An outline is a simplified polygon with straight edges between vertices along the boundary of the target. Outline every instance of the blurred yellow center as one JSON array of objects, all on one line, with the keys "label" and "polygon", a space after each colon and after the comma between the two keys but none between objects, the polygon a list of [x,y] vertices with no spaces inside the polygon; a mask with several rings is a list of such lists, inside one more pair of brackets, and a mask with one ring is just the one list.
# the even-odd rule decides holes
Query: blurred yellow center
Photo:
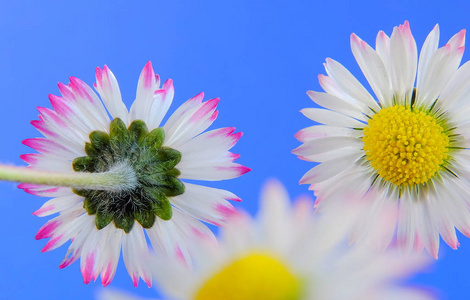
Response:
[{"label": "blurred yellow center", "polygon": [[437,121],[436,117],[421,111],[411,110],[408,106],[396,105],[381,110],[370,119],[364,130],[363,140],[366,157],[381,178],[394,184],[402,186],[411,186],[424,183],[434,176],[448,157],[449,136],[445,133],[443,128]]},{"label": "blurred yellow center", "polygon": [[293,300],[300,299],[301,286],[299,278],[292,274],[286,266],[280,261],[266,254],[254,253],[236,260],[216,273],[204,283],[196,295],[195,300]]}]

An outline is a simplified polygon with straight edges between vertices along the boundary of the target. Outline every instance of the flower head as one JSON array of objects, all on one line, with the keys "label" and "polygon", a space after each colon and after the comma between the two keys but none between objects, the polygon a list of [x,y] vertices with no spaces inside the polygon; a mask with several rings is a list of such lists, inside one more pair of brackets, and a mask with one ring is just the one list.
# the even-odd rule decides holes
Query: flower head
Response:
[{"label": "flower head", "polygon": [[140,277],[150,286],[151,275],[142,255],[149,252],[145,232],[156,252],[162,251],[191,261],[186,245],[187,239],[196,234],[213,238],[213,233],[198,220],[220,225],[235,209],[227,200],[241,200],[231,192],[182,181],[186,179],[215,181],[234,178],[246,173],[250,169],[233,162],[239,155],[229,152],[241,136],[241,132],[234,133],[235,128],[222,128],[204,132],[217,117],[218,98],[204,102],[202,93],[190,99],[177,109],[162,126],[161,123],[169,108],[174,96],[173,81],[168,79],[160,88],[160,80],[149,61],[144,68],[139,79],[136,98],[129,112],[123,102],[116,78],[108,67],[96,69],[96,89],[101,98],[87,85],[79,79],[71,77],[69,85],[58,83],[62,97],[49,95],[53,109],[39,108],[39,120],[31,122],[45,137],[24,140],[25,144],[40,152],[21,156],[33,169],[68,172],[106,173],[127,178],[123,184],[110,187],[71,188],[20,184],[21,188],[32,194],[52,198],[33,214],[40,216],[60,214],[46,223],[38,232],[36,239],[50,238],[43,251],[51,251],[71,239],[72,243],[60,267],[66,267],[81,257],[80,266],[86,284],[101,275],[102,284],[108,285],[115,274],[122,247],[124,262],[136,286]]},{"label": "flower head", "polygon": [[[347,233],[352,221],[358,216],[354,208],[337,213],[312,214],[312,204],[309,198],[301,198],[292,205],[283,186],[277,180],[267,183],[262,193],[260,209],[257,220],[245,215],[236,215],[222,228],[218,246],[210,241],[204,239],[195,245],[194,268],[190,270],[180,261],[169,261],[160,256],[154,264],[156,282],[169,299],[192,299],[203,300],[210,299],[243,300],[260,299],[268,300],[277,299],[424,299],[431,299],[430,295],[419,290],[396,285],[394,281],[414,272],[427,261],[423,256],[403,257],[397,255],[396,251],[378,252],[365,247],[347,247]],[[121,299],[115,292],[102,291],[102,300]]]},{"label": "flower head", "polygon": [[369,206],[364,211],[364,221],[354,226],[353,239],[372,242],[367,233],[384,219],[383,215],[389,213],[384,208],[384,202],[395,214],[388,227],[388,234],[378,246],[383,248],[390,244],[397,226],[397,243],[409,250],[426,248],[433,256],[437,257],[439,245],[439,235],[454,249],[459,246],[454,227],[470,237],[470,176],[468,164],[469,113],[470,63],[459,66],[464,50],[465,30],[454,35],[443,47],[438,48],[439,36],[439,26],[435,26],[426,39],[418,57],[417,47],[407,22],[393,29],[391,37],[380,31],[377,36],[375,50],[354,34],[351,35],[351,49],[376,98],[341,64],[328,58],[324,66],[328,76],[320,75],[319,80],[325,93],[309,91],[308,94],[313,101],[327,109],[311,108],[302,110],[303,114],[314,121],[322,124],[303,129],[295,135],[303,144],[292,152],[303,159],[320,163],[303,176],[301,183],[308,184],[315,192],[319,209],[335,201],[335,194],[351,191],[363,195]]}]

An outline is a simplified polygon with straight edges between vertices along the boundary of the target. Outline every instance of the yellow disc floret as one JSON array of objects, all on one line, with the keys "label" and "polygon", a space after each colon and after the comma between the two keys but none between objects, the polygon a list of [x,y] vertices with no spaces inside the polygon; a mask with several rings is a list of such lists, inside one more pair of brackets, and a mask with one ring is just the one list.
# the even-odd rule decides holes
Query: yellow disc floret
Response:
[{"label": "yellow disc floret", "polygon": [[448,158],[449,137],[439,123],[436,117],[419,110],[412,110],[409,106],[396,105],[381,110],[371,118],[364,130],[363,142],[367,160],[369,160],[371,165],[382,179],[400,186],[411,186],[425,183],[437,173]]},{"label": "yellow disc floret", "polygon": [[300,280],[286,267],[284,263],[270,255],[259,253],[253,253],[234,261],[215,274],[205,282],[196,294],[195,300],[262,300],[295,300],[301,298],[301,287]]}]

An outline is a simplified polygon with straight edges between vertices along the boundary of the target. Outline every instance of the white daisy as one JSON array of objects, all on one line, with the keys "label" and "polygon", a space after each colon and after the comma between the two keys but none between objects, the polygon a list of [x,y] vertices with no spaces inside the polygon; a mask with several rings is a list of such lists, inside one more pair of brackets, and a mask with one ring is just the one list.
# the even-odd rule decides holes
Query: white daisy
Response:
[{"label": "white daisy", "polygon": [[[320,299],[338,300],[349,299],[432,299],[430,295],[417,289],[397,285],[393,282],[413,272],[427,261],[421,256],[402,258],[395,252],[377,252],[365,247],[347,247],[347,234],[350,223],[358,216],[353,210],[313,216],[309,199],[302,198],[291,205],[287,194],[282,185],[276,181],[271,181],[266,185],[261,198],[260,211],[256,221],[244,214],[231,219],[222,230],[218,246],[210,241],[204,240],[195,246],[198,250],[194,256],[194,267],[191,271],[180,261],[167,261],[161,256],[154,265],[156,283],[170,299],[222,299],[226,300],[239,299],[247,300]],[[124,299],[117,292],[104,290],[101,294],[101,300],[113,300]]]},{"label": "white daisy", "polygon": [[22,159],[35,169],[63,172],[104,172],[116,170],[122,171],[133,180],[123,185],[102,190],[94,188],[73,189],[65,187],[47,187],[24,183],[19,186],[31,194],[46,197],[54,197],[33,214],[40,216],[59,215],[47,222],[38,232],[36,239],[50,238],[42,252],[53,250],[70,240],[70,246],[60,268],[66,267],[81,257],[80,267],[85,283],[96,280],[100,273],[103,285],[109,284],[114,276],[122,248],[124,262],[135,286],[141,277],[149,286],[152,280],[148,265],[140,254],[149,252],[146,234],[156,252],[162,251],[191,261],[185,242],[195,234],[213,238],[213,233],[198,220],[220,225],[235,209],[227,200],[241,200],[231,192],[181,181],[185,179],[214,181],[235,178],[251,170],[233,162],[239,155],[229,152],[241,136],[241,132],[234,133],[235,128],[221,128],[203,133],[217,117],[216,108],[219,98],[203,102],[203,93],[197,95],[186,102],[173,113],[165,124],[161,123],[173,99],[174,93],[172,80],[167,80],[160,88],[160,80],[149,61],[141,73],[138,83],[136,98],[129,112],[123,102],[116,78],[107,66],[96,69],[96,88],[101,98],[87,85],[79,79],[72,77],[69,85],[58,84],[62,97],[49,95],[53,109],[39,108],[39,120],[31,122],[46,138],[25,139],[24,143],[40,153],[23,155]]},{"label": "white daisy", "polygon": [[417,48],[408,23],[394,28],[391,38],[381,31],[377,35],[375,50],[354,34],[351,35],[351,49],[375,96],[371,95],[357,79],[341,64],[328,58],[324,66],[328,76],[320,75],[318,80],[326,93],[309,91],[308,94],[313,101],[327,109],[309,108],[302,110],[303,114],[314,121],[325,125],[316,125],[299,131],[296,136],[304,144],[292,151],[302,159],[320,163],[304,175],[300,182],[304,184],[310,184],[317,197],[317,204],[320,208],[335,200],[335,194],[351,192],[363,195],[369,206],[364,212],[363,221],[354,226],[352,239],[377,243],[368,238],[369,234],[391,209],[395,213],[386,237],[377,246],[384,248],[391,242],[397,226],[397,241],[404,249],[421,251],[424,247],[437,259],[439,244],[439,235],[454,249],[459,246],[454,227],[470,237],[470,175],[468,141],[470,134],[469,109],[470,93],[470,66],[468,62],[459,67],[464,50],[465,30],[454,35],[444,47],[438,48],[439,36],[439,26],[435,26],[426,39],[418,58]]}]

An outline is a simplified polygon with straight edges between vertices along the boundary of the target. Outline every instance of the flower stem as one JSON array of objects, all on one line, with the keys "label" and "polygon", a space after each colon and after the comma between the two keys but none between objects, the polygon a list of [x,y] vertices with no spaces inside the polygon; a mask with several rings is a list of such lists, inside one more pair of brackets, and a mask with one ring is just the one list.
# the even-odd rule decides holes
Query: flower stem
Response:
[{"label": "flower stem", "polygon": [[120,191],[134,188],[137,184],[137,179],[134,170],[124,163],[116,166],[106,172],[97,173],[79,172],[57,172],[47,171],[23,167],[4,165],[0,164],[0,180],[7,181],[28,183],[42,185],[71,187],[79,189],[105,190],[110,191]]}]

